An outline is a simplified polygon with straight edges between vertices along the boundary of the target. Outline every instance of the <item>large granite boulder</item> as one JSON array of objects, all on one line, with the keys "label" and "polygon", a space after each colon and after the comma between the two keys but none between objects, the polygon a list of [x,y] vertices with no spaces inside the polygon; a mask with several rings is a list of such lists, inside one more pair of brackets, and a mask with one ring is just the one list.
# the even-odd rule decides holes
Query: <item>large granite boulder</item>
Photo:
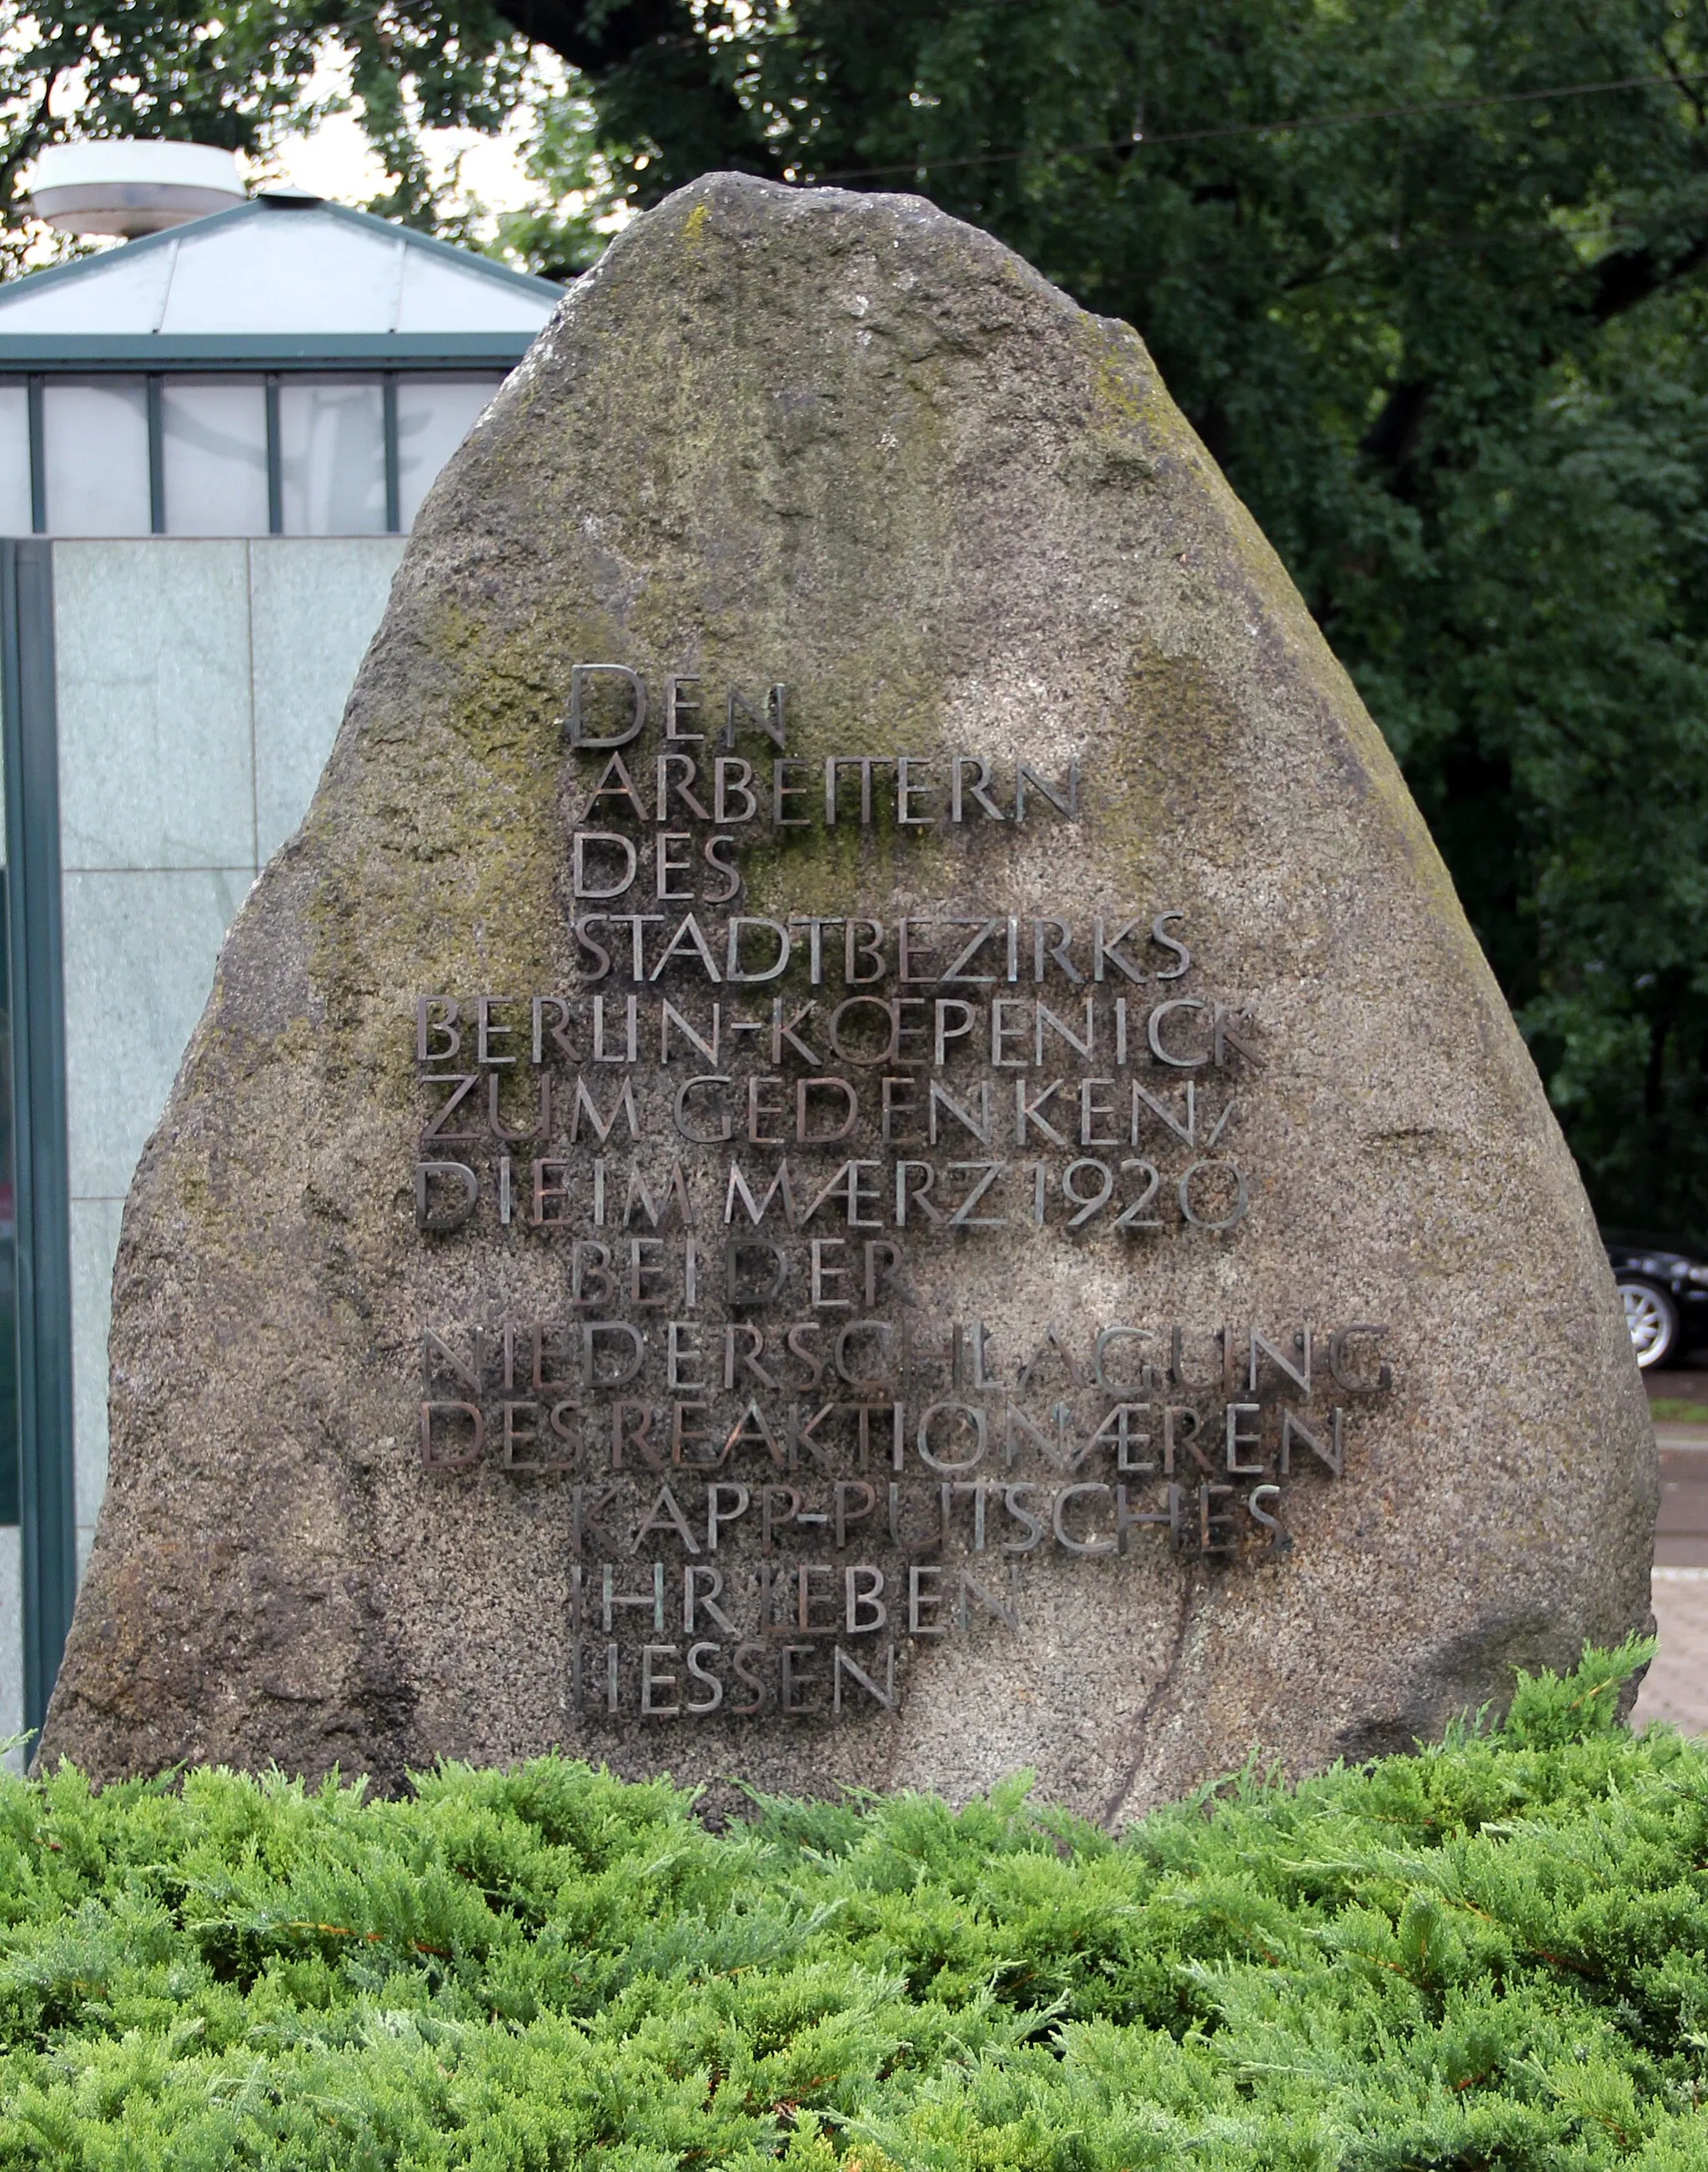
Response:
[{"label": "large granite boulder", "polygon": [[814,1793],[853,1783],[968,1793],[1029,1766],[1046,1793],[1111,1820],[1268,1750],[1295,1770],[1406,1746],[1540,1665],[1644,1623],[1657,1479],[1646,1406],[1589,1208],[1536,1076],[1392,759],[1271,551],[1182,420],[1131,329],[1085,315],[997,243],[909,197],[796,191],[724,175],[685,189],[628,229],[574,290],[431,496],[308,818],[247,903],[126,1212],[112,1316],[112,1479],[43,1744],[103,1777],[199,1759],[399,1776],[438,1755],[503,1761],[556,1745],[615,1767]]}]

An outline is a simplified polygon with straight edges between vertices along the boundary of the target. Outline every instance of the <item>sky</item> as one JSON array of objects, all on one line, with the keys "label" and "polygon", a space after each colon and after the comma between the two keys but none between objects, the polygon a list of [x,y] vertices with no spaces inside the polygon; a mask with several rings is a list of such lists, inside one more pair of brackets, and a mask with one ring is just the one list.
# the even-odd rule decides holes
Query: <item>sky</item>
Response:
[{"label": "sky", "polygon": [[[383,191],[387,183],[379,163],[368,148],[354,113],[331,116],[310,134],[285,141],[271,163],[271,177],[307,192],[358,206]],[[461,189],[493,212],[521,207],[534,192],[520,164],[525,113],[519,111],[516,120],[499,137],[486,137],[470,128],[425,131],[422,138],[437,179],[462,153]],[[318,67],[309,88],[315,99],[349,91],[348,67],[330,59]]]}]

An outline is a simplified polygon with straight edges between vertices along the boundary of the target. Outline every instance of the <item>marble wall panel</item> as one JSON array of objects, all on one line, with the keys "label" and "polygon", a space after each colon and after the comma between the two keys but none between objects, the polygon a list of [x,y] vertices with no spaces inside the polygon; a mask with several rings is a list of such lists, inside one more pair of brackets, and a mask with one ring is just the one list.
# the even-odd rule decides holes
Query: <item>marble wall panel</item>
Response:
[{"label": "marble wall panel", "polygon": [[54,559],[62,863],[67,868],[180,868],[255,865],[255,815],[246,542],[153,540],[62,543]]},{"label": "marble wall panel", "polygon": [[108,1434],[107,1395],[107,1346],[112,1277],[122,1212],[122,1200],[73,1199],[70,1207],[75,1497],[80,1561],[92,1536],[106,1482]]},{"label": "marble wall panel", "polygon": [[[209,994],[220,944],[257,869],[301,821],[330,751],[356,671],[384,608],[401,538],[62,541],[54,550],[72,1276],[77,1560],[79,1575],[93,1539],[108,1467],[106,1341],[113,1262],[130,1179]],[[0,1742],[21,1727],[21,1618],[18,1531],[0,1528]]]},{"label": "marble wall panel", "polygon": [[358,666],[383,614],[393,574],[403,553],[403,538],[287,539],[259,540],[250,546],[259,862],[263,864],[302,821],[329,754]]},{"label": "marble wall panel", "polygon": [[220,943],[253,878],[250,868],[197,870],[160,869],[95,873],[68,870],[62,878],[67,1131],[71,1196],[122,1199],[148,1133],[162,1110],[185,1046],[207,1000]]}]

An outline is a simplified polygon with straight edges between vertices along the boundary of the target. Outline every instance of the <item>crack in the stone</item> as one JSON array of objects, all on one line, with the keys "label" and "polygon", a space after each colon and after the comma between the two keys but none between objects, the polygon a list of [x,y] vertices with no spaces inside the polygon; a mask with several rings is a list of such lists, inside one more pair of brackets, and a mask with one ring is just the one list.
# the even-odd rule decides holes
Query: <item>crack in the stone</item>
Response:
[{"label": "crack in the stone", "polygon": [[1130,1793],[1144,1758],[1143,1733],[1157,1702],[1168,1685],[1181,1655],[1200,1586],[1195,1583],[1186,1586],[1181,1599],[1179,1621],[1170,1650],[1156,1682],[1133,1723],[1133,1730],[1139,1745],[1117,1785],[1106,1801],[1099,1817],[1099,1824],[1109,1828],[1120,1808]]}]

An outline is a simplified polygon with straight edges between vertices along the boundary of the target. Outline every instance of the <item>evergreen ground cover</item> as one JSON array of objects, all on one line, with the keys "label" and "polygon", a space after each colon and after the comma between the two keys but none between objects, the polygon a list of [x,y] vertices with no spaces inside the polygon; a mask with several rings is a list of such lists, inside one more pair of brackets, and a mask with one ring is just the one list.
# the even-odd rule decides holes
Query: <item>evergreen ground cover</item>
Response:
[{"label": "evergreen ground cover", "polygon": [[420,1777],[407,1800],[206,1770],[94,1792],[75,1771],[0,1783],[0,2166],[390,2168],[752,2168],[1115,2172],[1115,2168],[1626,2168],[1676,2172],[1708,2164],[1708,1744],[1618,1722],[1617,1687],[1650,1648],[1635,1642],[1521,1684],[1502,1724],[1464,1723],[1442,1745],[1289,1786],[1253,1766],[1113,1837],[1032,1801],[1020,1780],[958,1812],[918,1795],[819,1804],[755,1799],[751,1820],[709,1831],[686,1793],[545,1758],[504,1773],[448,1766]]}]

